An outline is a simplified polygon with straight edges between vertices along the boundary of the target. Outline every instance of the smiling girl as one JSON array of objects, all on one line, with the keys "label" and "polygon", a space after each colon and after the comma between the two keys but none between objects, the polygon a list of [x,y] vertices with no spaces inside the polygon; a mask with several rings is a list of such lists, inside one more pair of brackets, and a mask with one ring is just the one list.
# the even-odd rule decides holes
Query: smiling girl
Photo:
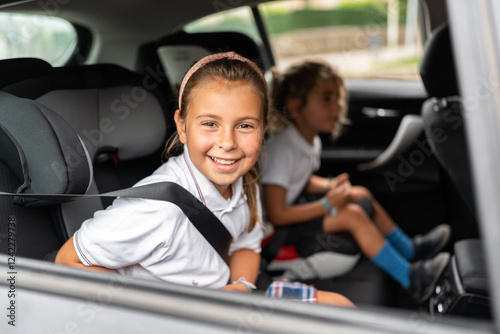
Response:
[{"label": "smiling girl", "polygon": [[[232,240],[230,246],[228,264],[224,261],[176,205],[168,202],[131,198],[118,198],[105,210],[96,212],[93,218],[86,220],[72,238],[65,243],[57,255],[56,262],[81,267],[107,271],[112,270],[124,275],[164,281],[179,284],[251,293],[257,277],[260,260],[262,234],[258,176],[255,169],[267,127],[268,99],[267,83],[257,66],[251,61],[232,52],[210,55],[202,59],[189,70],[182,83],[179,94],[179,107],[174,117],[178,133],[167,142],[166,153],[169,160],[135,186],[166,181],[178,183],[209,208],[231,234]],[[345,297],[333,293],[312,291],[310,287],[303,285],[301,289],[313,292],[320,302],[353,306]],[[178,152],[179,148],[183,151],[180,155],[172,156],[172,152]]]}]

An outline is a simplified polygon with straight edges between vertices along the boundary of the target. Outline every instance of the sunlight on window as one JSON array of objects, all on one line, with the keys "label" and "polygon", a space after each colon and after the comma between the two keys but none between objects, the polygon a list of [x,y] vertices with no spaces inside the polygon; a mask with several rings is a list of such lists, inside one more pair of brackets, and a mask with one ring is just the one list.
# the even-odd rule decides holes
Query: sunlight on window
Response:
[{"label": "sunlight on window", "polygon": [[207,32],[230,31],[239,32],[247,35],[255,40],[261,40],[253,18],[253,15],[249,7],[242,7],[210,15],[185,25],[184,30],[189,33]]},{"label": "sunlight on window", "polygon": [[33,57],[42,59],[54,65],[62,65],[68,60],[75,48],[77,39],[77,35],[72,25],[67,21],[57,18],[44,15],[34,15],[12,14],[0,13],[0,59],[23,57]]}]

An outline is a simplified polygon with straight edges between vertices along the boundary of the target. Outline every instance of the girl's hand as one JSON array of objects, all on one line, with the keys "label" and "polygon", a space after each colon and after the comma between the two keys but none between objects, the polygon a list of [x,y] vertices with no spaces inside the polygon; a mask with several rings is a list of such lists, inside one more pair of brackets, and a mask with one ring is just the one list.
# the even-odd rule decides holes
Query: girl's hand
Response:
[{"label": "girl's hand", "polygon": [[328,191],[325,196],[328,201],[332,207],[340,208],[346,205],[350,200],[351,185],[347,177],[339,180],[337,186]]},{"label": "girl's hand", "polygon": [[233,284],[229,284],[221,288],[220,289],[220,290],[229,291],[240,292],[249,293],[249,291],[245,284],[244,284],[240,282]]},{"label": "girl's hand", "polygon": [[341,174],[340,174],[334,179],[332,184],[331,187],[332,189],[342,184],[346,181],[348,181],[350,177],[348,173],[343,173]]}]

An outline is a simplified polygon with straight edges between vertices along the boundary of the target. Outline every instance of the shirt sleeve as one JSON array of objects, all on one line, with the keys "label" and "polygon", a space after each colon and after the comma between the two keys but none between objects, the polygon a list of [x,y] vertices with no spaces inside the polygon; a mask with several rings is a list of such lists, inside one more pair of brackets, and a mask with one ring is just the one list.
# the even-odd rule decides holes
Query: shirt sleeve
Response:
[{"label": "shirt sleeve", "polygon": [[266,155],[264,161],[264,170],[261,177],[262,184],[267,185],[277,185],[287,189],[289,188],[291,176],[293,175],[293,169],[294,153],[287,145],[280,145],[279,141],[273,140],[271,140],[266,147]]},{"label": "shirt sleeve", "polygon": [[[82,263],[87,266],[96,265],[114,269],[138,263],[149,257],[160,247],[167,247],[174,232],[180,216],[178,213],[179,209],[171,203],[133,198],[117,198],[108,209],[96,212],[93,218],[86,220],[75,234],[73,240],[75,249]],[[164,217],[169,217],[168,224],[164,223]]]},{"label": "shirt sleeve", "polygon": [[322,144],[321,140],[319,136],[316,136],[314,139],[314,147],[315,159],[313,169],[314,167],[314,172],[317,172],[320,168],[321,162]]}]

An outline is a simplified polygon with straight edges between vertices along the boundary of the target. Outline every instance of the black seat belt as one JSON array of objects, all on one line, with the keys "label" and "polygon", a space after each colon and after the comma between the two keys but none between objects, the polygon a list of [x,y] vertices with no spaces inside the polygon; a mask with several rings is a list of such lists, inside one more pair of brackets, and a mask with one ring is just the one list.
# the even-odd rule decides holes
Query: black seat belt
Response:
[{"label": "black seat belt", "polygon": [[12,193],[0,192],[0,196],[9,196],[14,197],[14,203],[22,205],[25,198],[31,198],[40,199],[57,202],[65,202],[92,197],[128,197],[167,201],[177,205],[183,212],[197,229],[217,252],[226,263],[228,263],[228,257],[229,247],[232,240],[231,234],[217,217],[201,202],[182,186],[172,182],[160,182],[99,194],[89,194],[85,195],[69,194],[34,194]]}]

